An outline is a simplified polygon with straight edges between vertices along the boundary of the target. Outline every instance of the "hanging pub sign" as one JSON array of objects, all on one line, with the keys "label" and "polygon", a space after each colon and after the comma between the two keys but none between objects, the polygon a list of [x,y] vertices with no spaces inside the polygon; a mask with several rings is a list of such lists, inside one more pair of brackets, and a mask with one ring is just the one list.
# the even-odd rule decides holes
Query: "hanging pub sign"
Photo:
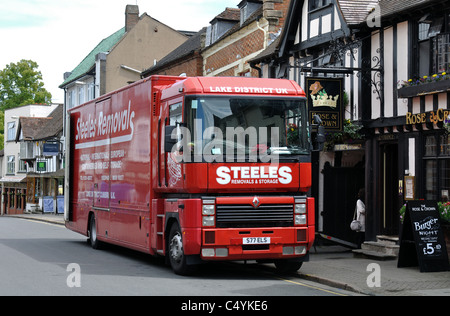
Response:
[{"label": "hanging pub sign", "polygon": [[43,146],[43,156],[57,156],[59,153],[59,143],[44,143]]},{"label": "hanging pub sign", "polygon": [[421,272],[436,272],[449,270],[449,264],[447,251],[443,233],[440,224],[438,207],[436,201],[408,201],[407,203],[402,233],[400,239],[400,247],[398,261],[398,267],[410,267],[419,265]]},{"label": "hanging pub sign", "polygon": [[344,95],[343,90],[343,78],[318,78],[310,77],[306,79],[306,91],[308,102],[309,120],[312,125],[315,114],[320,117],[323,125],[327,132],[338,132],[343,130],[343,99]]}]

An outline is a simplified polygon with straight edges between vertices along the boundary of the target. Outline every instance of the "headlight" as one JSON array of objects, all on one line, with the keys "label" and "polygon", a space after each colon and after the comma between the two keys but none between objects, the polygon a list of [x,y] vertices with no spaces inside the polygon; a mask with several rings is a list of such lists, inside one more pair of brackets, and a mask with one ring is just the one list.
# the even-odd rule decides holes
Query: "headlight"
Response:
[{"label": "headlight", "polygon": [[202,206],[202,225],[205,227],[210,227],[215,226],[215,200],[209,199],[203,199]]},{"label": "headlight", "polygon": [[307,214],[306,216],[307,210],[307,200],[303,198],[297,198],[295,199],[294,212],[294,219],[295,225],[306,225],[307,223]]},{"label": "headlight", "polygon": [[215,216],[203,216],[203,218],[202,222],[203,226],[208,226],[208,227],[216,225],[215,224]]},{"label": "headlight", "polygon": [[295,224],[298,225],[305,225],[306,223],[306,215],[295,215]]},{"label": "headlight", "polygon": [[213,205],[203,205],[202,212],[203,215],[214,215],[215,211],[215,206]]},{"label": "headlight", "polygon": [[298,214],[305,214],[306,212],[306,204],[295,204],[295,213]]}]

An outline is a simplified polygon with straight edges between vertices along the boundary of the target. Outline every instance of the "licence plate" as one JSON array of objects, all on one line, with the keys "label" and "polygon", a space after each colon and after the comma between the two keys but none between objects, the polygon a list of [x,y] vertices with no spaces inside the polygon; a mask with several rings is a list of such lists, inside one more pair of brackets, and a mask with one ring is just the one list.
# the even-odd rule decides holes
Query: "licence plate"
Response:
[{"label": "licence plate", "polygon": [[246,237],[244,238],[243,239],[243,243],[244,245],[255,244],[270,244],[270,237]]}]

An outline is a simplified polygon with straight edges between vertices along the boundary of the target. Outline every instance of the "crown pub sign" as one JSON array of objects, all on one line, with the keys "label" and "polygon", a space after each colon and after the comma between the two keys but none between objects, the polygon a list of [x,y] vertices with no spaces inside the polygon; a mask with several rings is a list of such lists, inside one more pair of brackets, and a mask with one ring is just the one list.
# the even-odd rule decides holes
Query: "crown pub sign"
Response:
[{"label": "crown pub sign", "polygon": [[306,81],[308,105],[309,122],[313,124],[314,116],[317,115],[321,118],[322,124],[328,132],[338,132],[343,130],[343,78],[318,78],[308,77]]}]

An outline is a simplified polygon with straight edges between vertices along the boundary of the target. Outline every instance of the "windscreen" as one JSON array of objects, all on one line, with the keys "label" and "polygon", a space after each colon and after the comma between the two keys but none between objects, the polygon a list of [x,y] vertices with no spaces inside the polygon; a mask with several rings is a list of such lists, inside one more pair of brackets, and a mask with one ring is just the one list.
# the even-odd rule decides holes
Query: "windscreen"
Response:
[{"label": "windscreen", "polygon": [[186,97],[184,123],[181,124],[189,134],[188,138],[184,134],[184,155],[185,159],[191,156],[191,161],[244,162],[254,162],[258,161],[269,162],[278,159],[303,155],[308,155],[310,148],[306,107],[306,100],[302,98],[223,97],[201,96]]}]

